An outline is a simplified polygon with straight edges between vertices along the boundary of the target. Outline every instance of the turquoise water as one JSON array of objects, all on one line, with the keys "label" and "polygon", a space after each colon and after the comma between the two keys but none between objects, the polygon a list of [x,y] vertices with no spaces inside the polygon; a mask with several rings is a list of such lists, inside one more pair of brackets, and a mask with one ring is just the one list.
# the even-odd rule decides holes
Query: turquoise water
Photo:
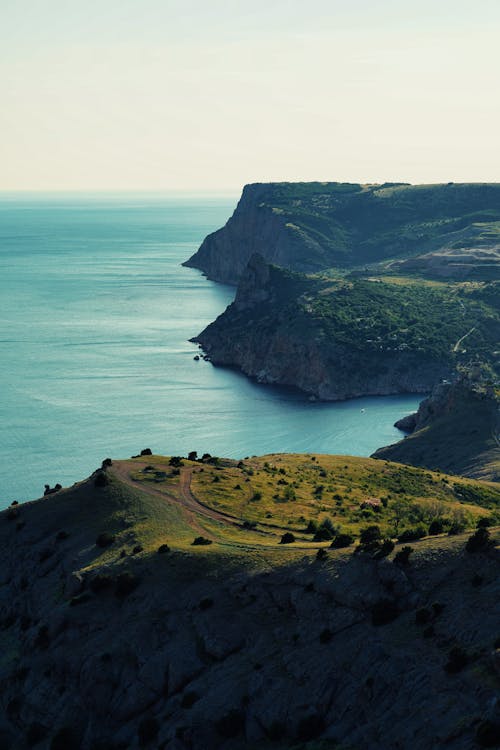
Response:
[{"label": "turquoise water", "polygon": [[180,265],[197,247],[207,233],[224,224],[234,207],[237,196],[216,198],[189,196],[130,195],[16,196],[0,194],[0,434],[2,458],[0,469],[0,505],[39,496],[45,483],[66,485],[87,476],[106,456],[126,457],[150,446],[155,452],[181,454],[194,450],[233,457],[281,451],[309,451],[364,455],[401,437],[393,422],[416,408],[419,396],[366,398],[337,404],[312,403],[299,394],[255,384],[238,373],[193,360],[197,348],[187,340],[223,311],[235,290],[206,280],[199,272]]}]

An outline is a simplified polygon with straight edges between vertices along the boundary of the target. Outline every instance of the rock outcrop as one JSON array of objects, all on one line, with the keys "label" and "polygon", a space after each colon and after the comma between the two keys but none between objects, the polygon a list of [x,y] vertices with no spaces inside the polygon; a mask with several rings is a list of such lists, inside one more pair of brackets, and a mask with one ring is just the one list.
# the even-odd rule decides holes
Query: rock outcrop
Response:
[{"label": "rock outcrop", "polygon": [[500,481],[500,403],[493,386],[476,372],[467,372],[452,382],[445,381],[435,386],[430,396],[421,403],[418,412],[398,421],[395,426],[412,434],[400,442],[377,450],[372,457],[409,464],[492,481]]},{"label": "rock outcrop", "polygon": [[393,259],[424,257],[404,267],[404,273],[429,271],[441,278],[499,279],[500,215],[500,184],[407,185],[401,184],[366,185],[328,182],[306,183],[261,183],[246,185],[234,214],[223,228],[207,236],[200,248],[184,265],[201,269],[209,278],[236,285],[252,254],[258,252],[269,262],[300,272],[312,272],[331,267],[353,267]]}]

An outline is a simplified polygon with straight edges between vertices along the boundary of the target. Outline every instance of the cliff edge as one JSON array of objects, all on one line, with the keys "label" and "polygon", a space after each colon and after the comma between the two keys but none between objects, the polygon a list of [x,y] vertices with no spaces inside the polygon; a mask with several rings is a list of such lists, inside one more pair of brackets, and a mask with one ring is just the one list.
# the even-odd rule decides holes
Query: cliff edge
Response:
[{"label": "cliff edge", "polygon": [[436,381],[451,377],[456,365],[472,356],[487,361],[492,358],[500,327],[500,314],[485,291],[438,284],[401,282],[397,279],[349,279],[327,275],[307,276],[268,264],[261,255],[255,254],[251,259],[240,280],[234,302],[194,340],[202,346],[214,364],[236,367],[259,382],[293,386],[314,397],[325,400],[340,400],[360,396],[406,393],[429,393]]},{"label": "cliff edge", "polygon": [[200,248],[184,265],[201,269],[209,278],[236,285],[252,254],[259,253],[269,262],[300,272],[312,272],[331,267],[349,268],[383,261],[413,259],[401,265],[401,271],[408,274],[418,273],[443,278],[491,280],[500,278],[500,184],[469,184],[413,185],[393,183],[378,185],[363,185],[354,183],[312,182],[308,183],[259,183],[246,185],[233,215],[224,227],[206,237]]},{"label": "cliff edge", "polygon": [[434,388],[430,397],[422,402],[417,413],[410,415],[396,423],[397,427],[411,434],[400,442],[377,450],[373,457],[454,473],[489,481],[500,481],[500,400],[493,386],[486,383],[475,374],[465,373],[454,382],[442,382]]}]

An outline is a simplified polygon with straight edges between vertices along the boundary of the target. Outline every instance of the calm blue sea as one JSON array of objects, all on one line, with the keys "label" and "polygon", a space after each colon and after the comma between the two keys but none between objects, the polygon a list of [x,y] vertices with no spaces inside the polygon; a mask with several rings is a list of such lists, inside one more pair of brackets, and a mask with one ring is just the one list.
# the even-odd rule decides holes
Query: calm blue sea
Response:
[{"label": "calm blue sea", "polygon": [[164,454],[184,454],[190,450],[234,457],[280,451],[308,451],[363,455],[402,436],[392,425],[396,419],[416,409],[419,396],[369,398],[336,404],[311,403],[301,395],[252,383],[237,373],[192,360],[197,348],[187,340],[223,311],[232,298],[235,290],[206,280],[200,273],[179,264],[193,253],[206,234],[224,224],[234,207],[238,196],[224,197],[120,194],[28,195],[0,195],[0,505],[40,496],[45,483],[67,485],[87,476],[106,457],[127,457],[147,447]]}]

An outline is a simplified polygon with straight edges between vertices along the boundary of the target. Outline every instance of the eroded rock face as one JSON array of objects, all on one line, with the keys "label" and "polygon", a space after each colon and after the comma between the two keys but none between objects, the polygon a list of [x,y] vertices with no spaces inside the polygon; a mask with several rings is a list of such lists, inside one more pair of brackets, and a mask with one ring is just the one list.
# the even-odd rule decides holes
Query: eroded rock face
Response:
[{"label": "eroded rock face", "polygon": [[[326,560],[316,561],[314,551],[289,564],[253,568],[224,558],[219,569],[200,555],[177,552],[113,558],[90,543],[96,534],[68,523],[71,533],[63,542],[55,542],[54,521],[41,519],[36,535],[29,536],[30,507],[21,509],[28,525],[19,533],[0,513],[2,631],[0,734],[6,747],[24,749],[30,736],[43,735],[36,747],[48,750],[55,735],[72,738],[68,747],[85,750],[98,747],[135,749],[149,742],[166,750],[231,750],[276,740],[281,748],[317,738],[341,741],[346,747],[395,748],[470,748],[478,721],[491,715],[497,659],[493,647],[497,623],[496,603],[500,598],[498,558],[494,550],[473,555],[464,552],[464,539],[452,539],[444,549],[422,545],[405,569],[386,559],[377,561],[361,553],[329,552]],[[466,650],[470,660],[460,674],[450,675],[444,669],[449,650],[456,645]],[[49,545],[59,548],[56,564],[33,576],[32,558]],[[126,573],[136,576],[138,585],[125,596],[116,596],[116,580]],[[417,608],[429,607],[433,634],[428,637],[414,619]],[[373,610],[387,605],[394,612],[386,625],[373,625]],[[91,583],[100,574],[100,586]],[[471,584],[480,575],[481,586]]]},{"label": "eroded rock face", "polygon": [[499,401],[491,384],[479,372],[472,369],[454,380],[442,382],[435,386],[429,398],[423,400],[417,412],[398,421],[395,426],[409,433],[409,437],[393,445],[381,448],[374,453],[372,457],[402,462],[429,468],[438,468],[444,471],[492,481],[500,481],[500,450],[499,446],[500,424],[500,408]]}]

